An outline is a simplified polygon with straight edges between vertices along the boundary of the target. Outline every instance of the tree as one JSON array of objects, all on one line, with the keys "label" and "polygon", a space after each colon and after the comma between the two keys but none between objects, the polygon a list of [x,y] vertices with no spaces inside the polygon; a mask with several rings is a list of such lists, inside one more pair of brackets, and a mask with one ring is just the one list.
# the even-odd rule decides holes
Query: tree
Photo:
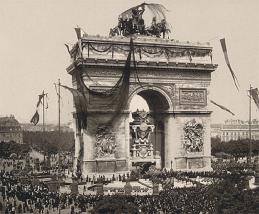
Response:
[{"label": "tree", "polygon": [[[244,157],[249,155],[249,149],[250,143],[248,139],[242,139],[234,141],[234,140],[226,142],[222,142],[218,139],[212,138],[211,141],[212,150],[211,151],[214,156],[217,153],[223,152],[229,154],[233,155],[235,157]],[[253,152],[254,155],[258,155],[259,153],[259,140],[251,140]]]},{"label": "tree", "polygon": [[11,142],[1,142],[0,145],[0,157],[3,158],[10,158],[11,154],[16,154],[18,156],[23,156],[30,151],[30,146],[26,144],[19,144],[13,141],[9,141]]},{"label": "tree", "polygon": [[23,134],[24,138],[24,140],[23,138],[24,143],[31,145],[32,147],[36,149],[44,152],[48,154],[55,154],[59,151],[71,151],[74,145],[74,133],[70,132],[61,132],[61,134],[60,135],[58,131],[44,132],[35,132],[25,131]]}]

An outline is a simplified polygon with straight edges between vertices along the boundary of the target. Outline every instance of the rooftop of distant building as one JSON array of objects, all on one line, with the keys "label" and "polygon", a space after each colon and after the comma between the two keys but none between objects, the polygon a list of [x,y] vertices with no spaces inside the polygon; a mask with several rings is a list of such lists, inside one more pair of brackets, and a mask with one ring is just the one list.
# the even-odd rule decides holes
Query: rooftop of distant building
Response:
[{"label": "rooftop of distant building", "polygon": [[15,115],[12,115],[8,116],[0,117],[0,126],[3,127],[20,127],[20,125],[18,121],[14,116]]}]

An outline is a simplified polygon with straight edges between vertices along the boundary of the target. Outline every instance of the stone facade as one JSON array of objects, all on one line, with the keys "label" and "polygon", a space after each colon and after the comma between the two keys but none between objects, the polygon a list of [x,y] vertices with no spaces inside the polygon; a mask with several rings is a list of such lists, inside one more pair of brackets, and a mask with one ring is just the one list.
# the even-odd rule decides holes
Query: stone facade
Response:
[{"label": "stone facade", "polygon": [[[218,67],[212,61],[212,48],[207,44],[200,44],[182,43],[172,40],[149,37],[135,37],[134,42],[134,50],[138,76],[140,83],[136,80],[136,76],[131,75],[129,86],[129,97],[127,106],[111,125],[116,146],[114,152],[114,156],[104,158],[96,157],[96,129],[103,124],[114,111],[107,104],[108,100],[93,98],[90,94],[87,98],[88,102],[88,129],[76,134],[75,157],[81,159],[83,174],[92,173],[118,172],[130,170],[131,160],[130,146],[129,105],[134,95],[140,95],[148,102],[150,113],[154,118],[155,129],[152,139],[157,141],[160,145],[154,147],[160,150],[162,163],[161,167],[178,170],[211,170],[210,161],[211,157],[210,150],[210,110],[209,105],[211,73]],[[129,38],[123,37],[114,37],[110,38],[95,36],[85,36],[75,45],[71,51],[72,64],[66,69],[72,76],[74,88],[78,88],[75,76],[78,72],[82,73],[85,84],[95,90],[108,89],[115,85],[121,75],[129,49]],[[191,150],[186,149],[186,143],[196,148],[195,144],[199,144],[199,149]],[[185,128],[188,123],[193,123],[193,127]],[[187,143],[186,135],[191,139]],[[80,154],[83,146],[83,152]]]},{"label": "stone facade", "polygon": [[[211,132],[211,137],[217,138],[215,137],[217,137],[221,139],[221,141],[228,142],[226,141],[234,140],[245,139],[249,139],[249,121],[235,120],[227,120],[222,124],[212,124],[211,127],[212,131]],[[251,139],[254,140],[259,140],[259,121],[255,119],[251,121]]]},{"label": "stone facade", "polygon": [[7,142],[14,141],[14,142],[22,144],[23,142],[23,135],[22,131],[21,126],[14,116],[9,116],[11,117],[0,117],[0,142]]}]

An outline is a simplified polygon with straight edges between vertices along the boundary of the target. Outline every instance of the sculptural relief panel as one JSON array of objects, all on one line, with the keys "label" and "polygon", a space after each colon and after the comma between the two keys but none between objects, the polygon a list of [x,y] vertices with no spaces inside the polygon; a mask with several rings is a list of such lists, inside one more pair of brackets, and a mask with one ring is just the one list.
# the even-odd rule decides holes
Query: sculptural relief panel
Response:
[{"label": "sculptural relief panel", "polygon": [[[140,78],[147,79],[154,78],[156,83],[163,81],[163,79],[180,80],[188,79],[195,80],[208,80],[212,79],[210,73],[206,73],[202,71],[198,70],[194,70],[190,69],[190,70],[185,69],[183,70],[180,68],[170,68],[163,66],[162,66],[156,62],[152,63],[150,62],[148,63],[144,61],[138,61],[137,64],[138,69],[138,74]],[[91,77],[102,77],[102,81],[104,77],[120,77],[122,73],[122,68],[124,65],[123,63],[120,68],[115,68],[117,69],[112,68],[112,65],[107,64],[107,67],[104,68],[104,67],[97,69],[93,67],[88,68],[85,70],[87,73],[84,77],[90,76]],[[154,66],[156,67],[150,67],[150,65]],[[117,63],[113,65],[117,66]]]},{"label": "sculptural relief panel", "polygon": [[106,125],[99,125],[99,127],[98,127],[95,135],[96,139],[96,146],[95,144],[96,150],[96,158],[113,158],[115,157],[116,143],[115,138],[115,134],[111,128]]},{"label": "sculptural relief panel", "polygon": [[198,122],[194,119],[188,121],[184,124],[183,131],[183,138],[184,136],[183,142],[183,146],[185,149],[186,153],[194,153],[201,152],[203,151],[204,135],[204,127],[202,123],[200,122]]},{"label": "sculptural relief panel", "polygon": [[205,106],[207,103],[207,96],[206,89],[198,89],[184,88],[180,88],[179,91],[179,95],[180,105],[200,105]]},{"label": "sculptural relief panel", "polygon": [[[198,80],[210,80],[210,74],[208,74],[198,70],[182,70],[179,68],[168,68],[167,66],[167,69],[161,69],[157,70],[157,68],[150,68],[147,70],[145,69],[141,70],[141,72],[139,76],[145,78],[155,78],[157,82],[159,82],[164,79],[179,80],[189,79],[193,80],[197,79]],[[159,65],[155,63],[154,66],[158,66]],[[146,65],[149,66],[150,62]]]}]

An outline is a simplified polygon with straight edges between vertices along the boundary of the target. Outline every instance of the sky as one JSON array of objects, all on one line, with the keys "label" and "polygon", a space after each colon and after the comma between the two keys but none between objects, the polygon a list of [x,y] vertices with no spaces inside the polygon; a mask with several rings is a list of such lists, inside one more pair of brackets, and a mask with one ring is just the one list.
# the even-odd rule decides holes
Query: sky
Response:
[{"label": "sky", "polygon": [[[55,91],[54,83],[60,78],[62,84],[71,86],[71,76],[65,72],[70,62],[69,56],[65,48],[64,43],[72,44],[76,42],[76,35],[73,28],[79,25],[90,35],[108,35],[109,29],[117,24],[118,15],[131,7],[144,2],[136,0],[32,0],[0,0],[0,25],[1,29],[0,38],[0,116],[14,115],[21,122],[29,122],[34,113],[38,96],[44,89],[48,94],[48,108],[46,112],[46,122],[55,123],[58,119],[57,95]],[[172,27],[171,39],[196,42],[210,42],[213,48],[213,62],[218,64],[218,69],[212,73],[212,78],[210,96],[212,100],[231,109],[236,115],[236,117],[212,105],[212,123],[222,122],[227,119],[238,119],[247,120],[249,100],[247,94],[250,84],[254,87],[259,87],[259,0],[253,0],[219,0],[215,1],[201,0],[162,0],[158,1],[154,0],[145,3],[161,3],[168,9],[167,18]],[[72,120],[72,96],[66,91],[62,90],[61,115],[61,122],[65,123]],[[225,37],[231,65],[240,83],[240,91],[238,92],[234,85],[229,71],[225,63],[219,40]],[[252,103],[252,117],[259,119],[259,111]],[[140,101],[136,98],[134,105]]]}]

